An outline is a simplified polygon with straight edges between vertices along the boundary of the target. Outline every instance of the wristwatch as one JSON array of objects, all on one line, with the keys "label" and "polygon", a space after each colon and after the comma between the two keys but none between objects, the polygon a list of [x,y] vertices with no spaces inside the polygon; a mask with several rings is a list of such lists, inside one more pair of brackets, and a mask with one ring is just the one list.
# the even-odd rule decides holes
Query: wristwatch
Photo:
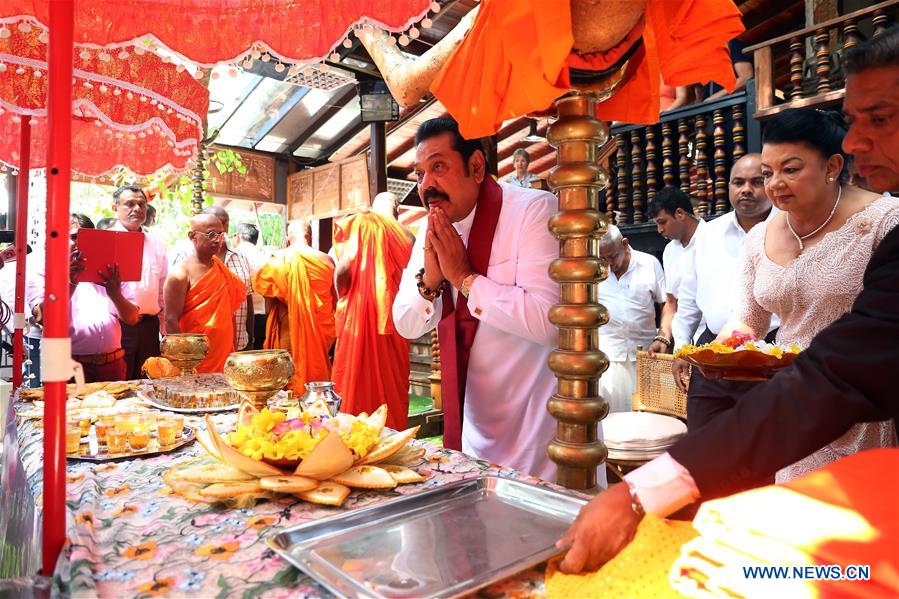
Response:
[{"label": "wristwatch", "polygon": [[472,273],[463,279],[459,288],[459,293],[461,293],[464,297],[468,298],[470,291],[474,281],[479,275],[476,273]]}]

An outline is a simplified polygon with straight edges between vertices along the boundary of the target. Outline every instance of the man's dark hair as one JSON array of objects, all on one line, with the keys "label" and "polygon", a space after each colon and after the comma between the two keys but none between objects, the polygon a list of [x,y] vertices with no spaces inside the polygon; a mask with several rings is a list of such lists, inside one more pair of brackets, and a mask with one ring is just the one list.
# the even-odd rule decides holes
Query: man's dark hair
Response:
[{"label": "man's dark hair", "polygon": [[415,136],[415,146],[428,139],[449,132],[453,138],[452,149],[461,155],[465,174],[469,176],[468,160],[476,151],[480,151],[486,159],[483,142],[480,138],[466,140],[459,131],[458,124],[454,119],[447,117],[438,117],[423,122],[419,127]]},{"label": "man's dark hair", "polygon": [[842,150],[842,143],[848,128],[841,114],[835,111],[826,111],[808,108],[796,108],[786,110],[775,115],[766,122],[763,133],[763,144],[794,143],[803,143],[816,150],[825,160],[836,154],[843,156],[844,163],[840,178],[842,182],[848,180],[850,157]]},{"label": "man's dark hair", "polygon": [[132,185],[128,185],[120,187],[113,192],[113,197],[117,205],[121,195],[126,191],[130,191],[135,193],[139,193],[145,200],[149,200],[148,199],[143,189],[138,186]]},{"label": "man's dark hair", "polygon": [[860,72],[875,68],[899,66],[899,25],[890,28],[878,35],[846,51],[845,56],[845,67],[847,75],[856,74]]},{"label": "man's dark hair", "polygon": [[112,228],[119,219],[107,217],[99,220],[96,224],[96,228],[102,230],[107,230]]},{"label": "man's dark hair", "polygon": [[84,214],[80,213],[71,213],[71,219],[75,220],[79,223],[79,227],[82,228],[94,229],[95,227],[94,223],[89,217]]},{"label": "man's dark hair", "polygon": [[253,223],[241,222],[236,227],[235,234],[243,241],[255,245],[257,242],[259,236],[259,232],[257,228]]},{"label": "man's dark hair", "polygon": [[648,219],[654,219],[661,212],[666,212],[674,216],[678,208],[683,209],[687,214],[694,215],[694,209],[689,196],[676,186],[665,186],[656,193],[648,208]]}]

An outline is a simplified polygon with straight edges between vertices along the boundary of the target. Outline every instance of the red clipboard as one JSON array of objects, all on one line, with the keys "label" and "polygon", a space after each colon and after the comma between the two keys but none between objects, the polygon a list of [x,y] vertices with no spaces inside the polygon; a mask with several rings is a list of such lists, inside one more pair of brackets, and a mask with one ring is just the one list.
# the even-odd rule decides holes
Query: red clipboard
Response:
[{"label": "red clipboard", "polygon": [[85,269],[76,275],[75,282],[90,282],[103,284],[103,280],[99,275],[99,271],[105,271],[108,265],[118,265],[121,281],[139,281],[141,277],[144,236],[143,232],[129,232],[81,228],[78,232],[76,244],[81,255]]}]

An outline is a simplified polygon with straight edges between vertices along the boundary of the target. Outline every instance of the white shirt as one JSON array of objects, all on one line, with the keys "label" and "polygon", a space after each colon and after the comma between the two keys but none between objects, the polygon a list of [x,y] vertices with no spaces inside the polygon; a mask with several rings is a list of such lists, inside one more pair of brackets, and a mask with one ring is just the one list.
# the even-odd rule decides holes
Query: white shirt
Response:
[{"label": "white shirt", "polygon": [[[245,241],[241,241],[240,245],[233,248],[233,251],[243,256],[247,261],[250,267],[251,273],[251,279],[247,290],[252,290],[252,278],[261,267],[267,262],[267,255],[255,245]],[[264,297],[256,293],[252,293],[254,309],[254,314],[259,315],[265,315]]]},{"label": "white shirt", "polygon": [[[731,318],[731,310],[735,308],[741,287],[740,282],[741,262],[740,257],[746,233],[736,220],[736,214],[731,211],[709,222],[694,234],[693,252],[684,260],[682,279],[678,292],[678,308],[672,324],[675,347],[692,342],[699,330],[699,324],[703,319],[710,331],[717,335]],[[773,206],[765,222],[775,214],[776,210]],[[771,327],[776,328],[779,323],[773,318]]]},{"label": "white shirt", "polygon": [[[164,306],[164,285],[168,270],[165,247],[161,241],[154,235],[144,230],[144,238],[141,273],[140,281],[123,282],[123,287],[128,289],[132,293],[141,315],[160,315],[160,322],[164,322],[164,315],[160,314]],[[129,231],[117,220],[110,230],[119,231]]]},{"label": "white shirt", "polygon": [[703,219],[698,219],[697,227],[686,246],[677,240],[672,240],[667,243],[663,251],[663,257],[662,261],[665,275],[665,293],[677,298],[680,285],[683,277],[684,265],[687,256],[691,254],[695,245],[695,241],[698,233],[705,223]]},{"label": "white shirt", "polygon": [[503,182],[516,186],[524,188],[533,188],[532,182],[539,180],[538,176],[529,172],[525,174],[524,178],[519,179],[514,171],[510,175],[505,178]]},{"label": "white shirt", "polygon": [[[7,306],[11,313],[15,312],[15,289],[16,261],[9,261],[0,271],[0,298]],[[32,323],[30,309],[26,300],[23,310],[28,321],[23,333],[26,337],[38,338],[42,337],[42,328]],[[25,256],[25,272],[26,280],[34,275],[32,269],[36,267],[38,262],[44,262],[44,255],[34,252]],[[11,314],[9,320],[3,327],[3,331],[9,335],[13,335],[14,316]]]},{"label": "white shirt", "polygon": [[[503,203],[495,232],[486,276],[477,276],[470,291],[468,305],[471,314],[480,321],[470,354],[463,415],[462,446],[464,452],[548,480],[554,480],[556,468],[547,455],[546,447],[555,435],[556,423],[546,409],[547,401],[556,390],[556,379],[547,364],[548,355],[557,345],[558,329],[548,321],[548,311],[558,300],[559,286],[548,277],[549,263],[558,257],[559,244],[547,228],[548,219],[559,210],[557,197],[545,191],[520,188],[501,183]],[[397,331],[406,338],[415,339],[435,328],[442,316],[442,297],[430,303],[418,294],[415,276],[423,267],[424,226],[416,241],[393,306],[393,316]],[[454,225],[466,244],[474,215],[474,210],[466,219]]]},{"label": "white shirt", "polygon": [[599,301],[608,311],[610,321],[599,329],[599,347],[612,362],[636,361],[637,346],[648,349],[657,333],[655,303],[664,303],[665,274],[659,261],[652,255],[631,249],[631,254],[628,266],[620,279],[610,271],[607,279],[599,283]]}]

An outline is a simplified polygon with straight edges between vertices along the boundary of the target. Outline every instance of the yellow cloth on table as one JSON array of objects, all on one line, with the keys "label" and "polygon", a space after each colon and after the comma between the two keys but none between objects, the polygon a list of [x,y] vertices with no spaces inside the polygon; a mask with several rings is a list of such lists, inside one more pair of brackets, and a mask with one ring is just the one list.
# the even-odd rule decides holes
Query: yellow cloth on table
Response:
[{"label": "yellow cloth on table", "polygon": [[[702,536],[685,545],[671,572],[672,586],[684,594],[695,597],[831,597],[899,598],[899,449],[876,449],[849,456],[781,486],[768,486],[702,504],[693,524]],[[870,580],[807,580],[793,576],[793,566],[870,566]],[[762,579],[745,573],[743,567],[786,567],[790,575]]]},{"label": "yellow cloth on table", "polygon": [[671,589],[668,574],[683,545],[696,537],[697,533],[689,522],[662,520],[648,514],[640,524],[633,541],[620,553],[596,572],[572,575],[559,572],[555,561],[548,565],[546,577],[546,592],[548,598],[598,597],[607,598],[648,598],[677,597],[677,593]]}]

